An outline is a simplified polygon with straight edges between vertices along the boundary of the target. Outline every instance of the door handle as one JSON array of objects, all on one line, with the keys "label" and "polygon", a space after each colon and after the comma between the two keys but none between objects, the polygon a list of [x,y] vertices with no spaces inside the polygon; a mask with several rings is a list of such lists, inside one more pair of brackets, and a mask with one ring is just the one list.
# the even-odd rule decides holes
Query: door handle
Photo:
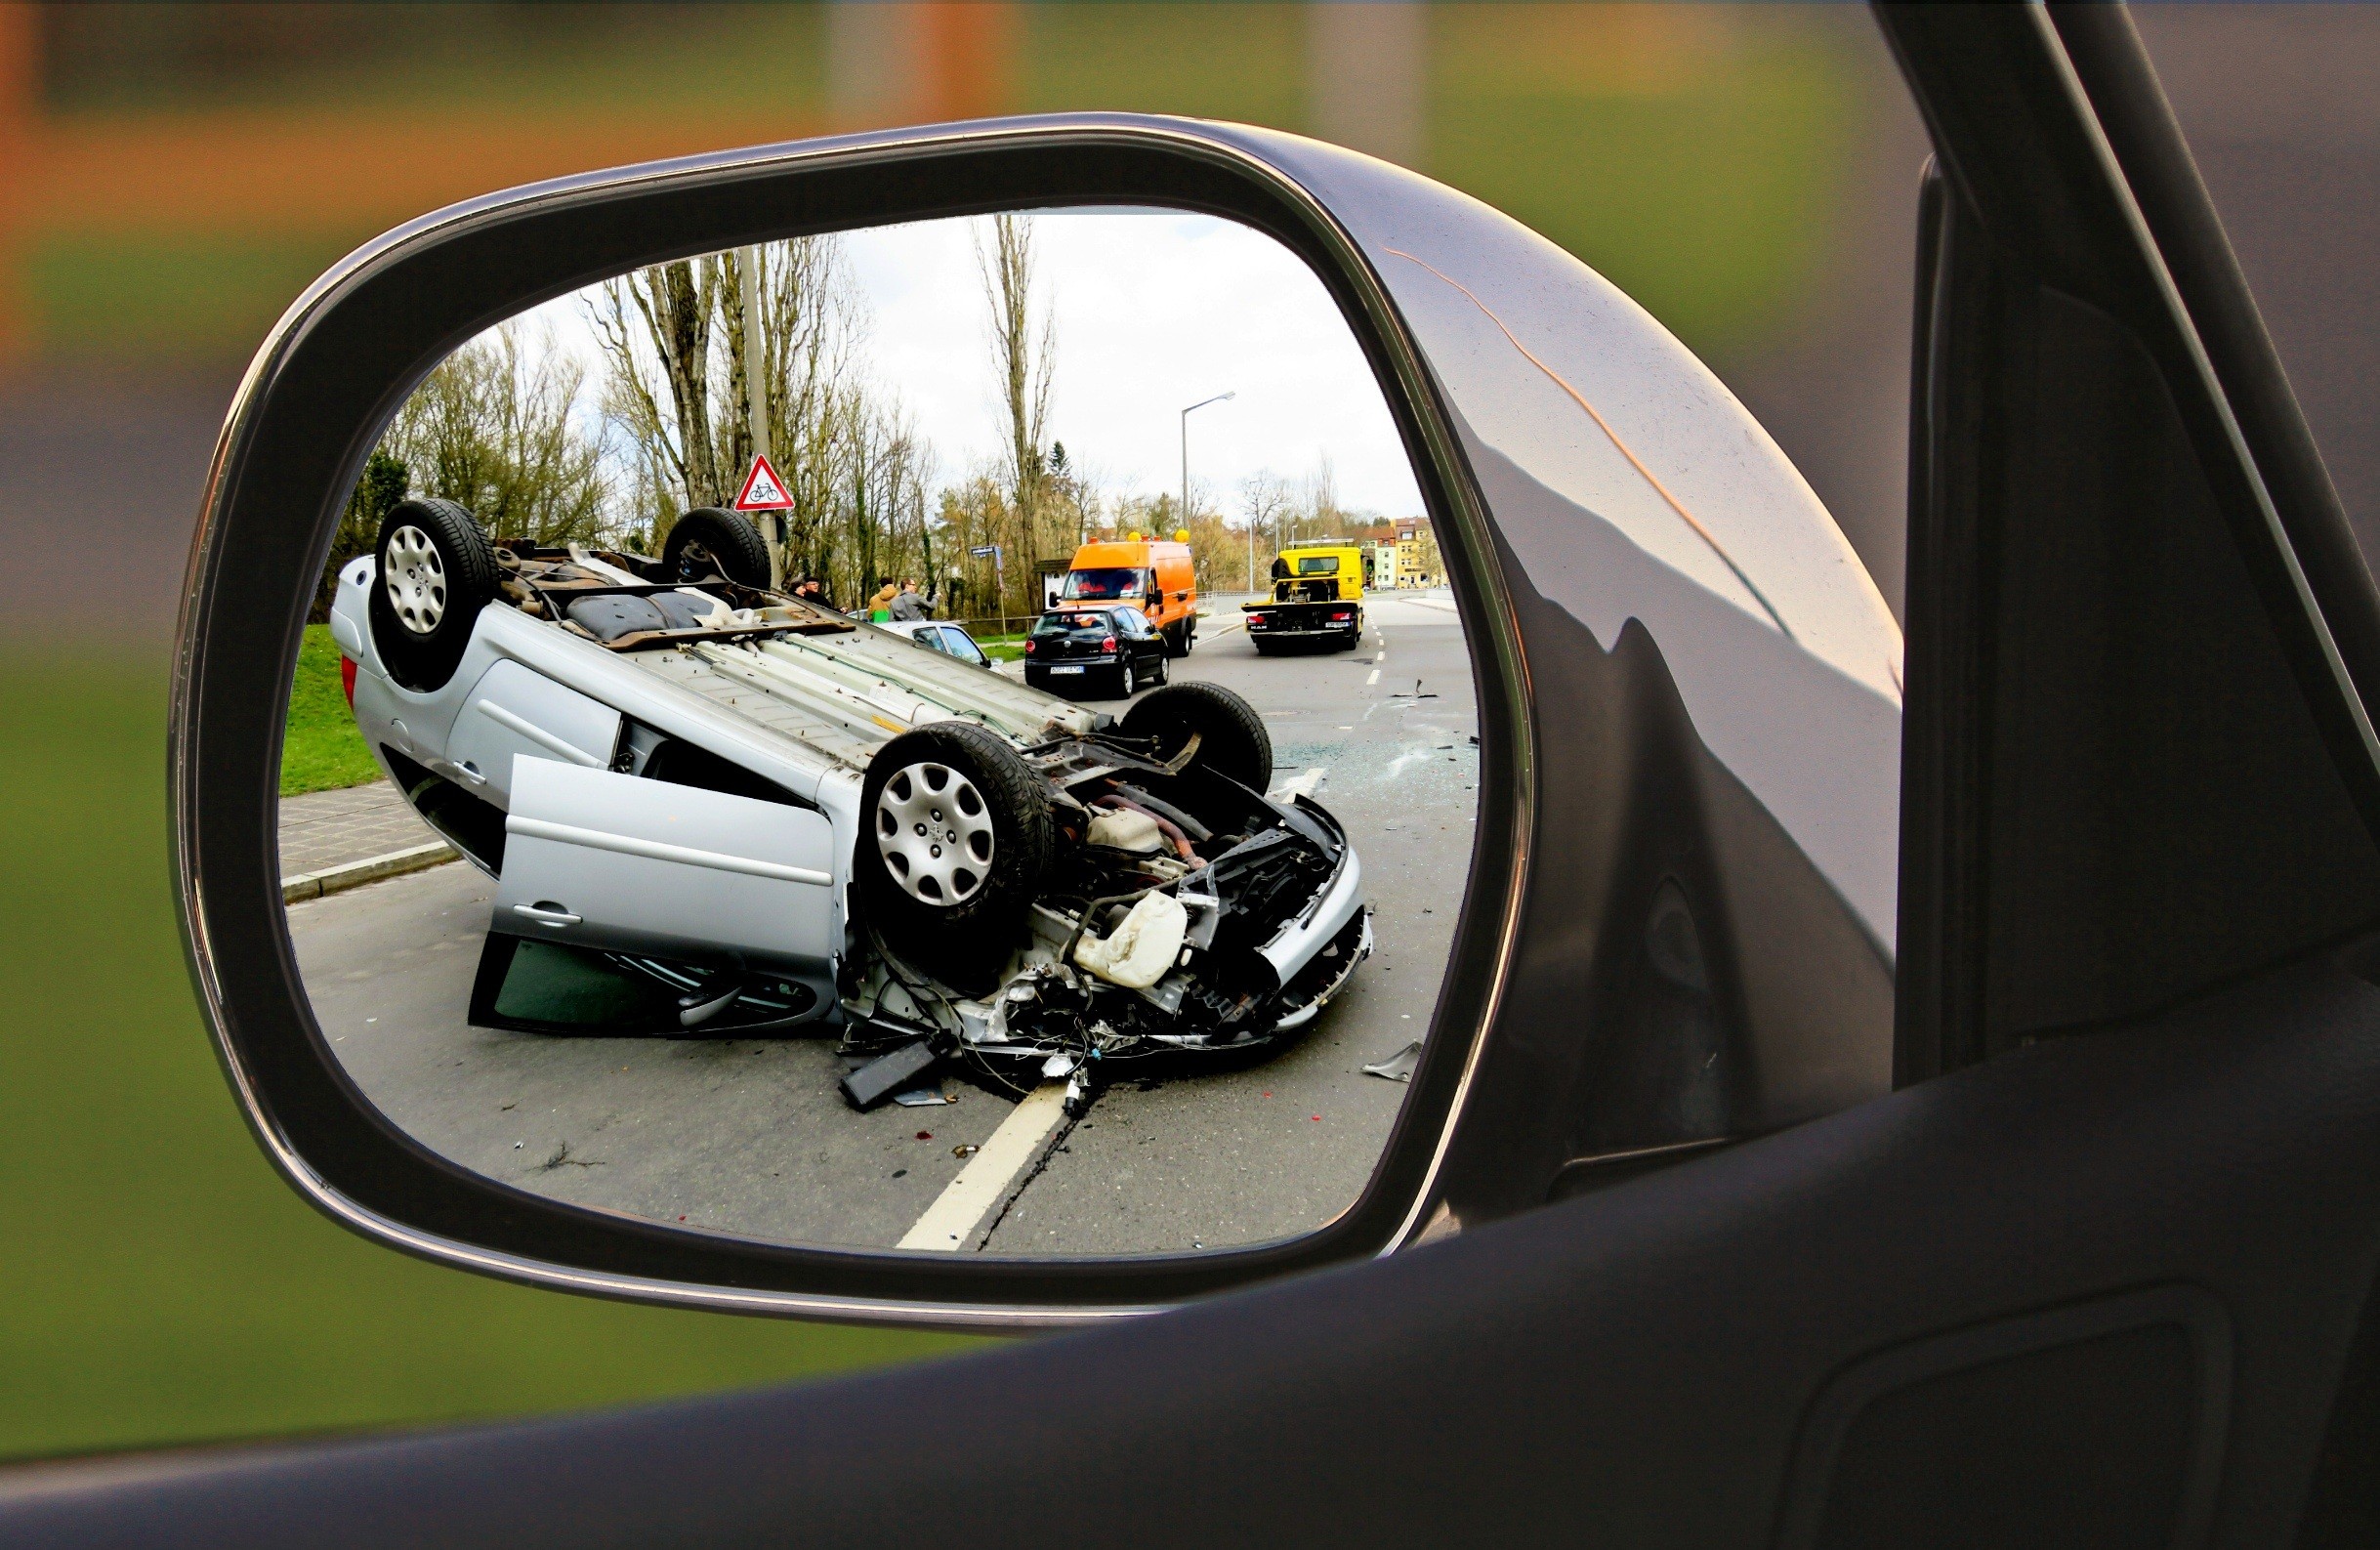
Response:
[{"label": "door handle", "polygon": [[456,773],[472,785],[476,786],[485,784],[487,777],[480,773],[474,763],[466,761],[453,767]]},{"label": "door handle", "polygon": [[540,901],[534,904],[516,904],[513,908],[516,914],[538,924],[555,928],[573,926],[582,922],[582,917],[551,901]]}]

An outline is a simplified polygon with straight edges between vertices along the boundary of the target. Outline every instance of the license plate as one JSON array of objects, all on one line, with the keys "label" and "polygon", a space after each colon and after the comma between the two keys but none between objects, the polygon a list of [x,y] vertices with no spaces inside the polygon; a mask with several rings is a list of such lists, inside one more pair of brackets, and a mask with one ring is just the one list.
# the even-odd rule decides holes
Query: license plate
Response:
[{"label": "license plate", "polygon": [[1050,671],[1055,675],[1075,674],[1082,674],[1086,669],[1080,665],[1058,665],[1052,667]]}]

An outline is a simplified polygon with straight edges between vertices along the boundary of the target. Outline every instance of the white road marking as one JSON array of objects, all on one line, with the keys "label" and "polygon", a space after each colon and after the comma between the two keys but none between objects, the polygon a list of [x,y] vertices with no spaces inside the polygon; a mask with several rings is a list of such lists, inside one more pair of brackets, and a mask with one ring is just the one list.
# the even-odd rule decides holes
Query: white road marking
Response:
[{"label": "white road marking", "polygon": [[1375,655],[1375,663],[1384,662],[1386,653],[1384,648]]},{"label": "white road marking", "polygon": [[1019,1103],[973,1157],[897,1244],[899,1249],[952,1251],[963,1248],[986,1214],[1008,1198],[1014,1180],[1036,1158],[1042,1144],[1064,1119],[1065,1082],[1043,1083]]},{"label": "white road marking", "polygon": [[1327,777],[1327,767],[1316,766],[1308,769],[1285,780],[1275,782],[1268,794],[1270,800],[1282,803],[1293,801],[1299,795],[1314,796],[1320,790]]},{"label": "white road marking", "polygon": [[1381,676],[1381,668],[1375,667],[1368,676],[1366,682],[1367,687],[1378,684]]}]

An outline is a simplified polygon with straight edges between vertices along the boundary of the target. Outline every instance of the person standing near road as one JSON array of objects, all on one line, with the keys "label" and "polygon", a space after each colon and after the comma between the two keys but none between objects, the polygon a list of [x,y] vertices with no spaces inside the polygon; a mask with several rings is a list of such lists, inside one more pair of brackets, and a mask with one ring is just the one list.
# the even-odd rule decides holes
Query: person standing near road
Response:
[{"label": "person standing near road", "polygon": [[917,581],[912,578],[903,581],[899,592],[889,605],[890,617],[895,621],[909,622],[923,621],[931,616],[926,601],[920,593]]}]

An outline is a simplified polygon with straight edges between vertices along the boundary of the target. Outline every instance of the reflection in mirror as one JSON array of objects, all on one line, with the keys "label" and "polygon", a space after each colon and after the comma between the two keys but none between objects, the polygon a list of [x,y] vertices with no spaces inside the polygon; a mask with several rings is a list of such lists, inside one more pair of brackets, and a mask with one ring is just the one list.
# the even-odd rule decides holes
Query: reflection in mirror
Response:
[{"label": "reflection in mirror", "polygon": [[280,828],[289,929],[328,1047],[368,1101],[427,1149],[507,1187],[689,1228],[793,1244],[1009,1255],[1175,1253],[1310,1234],[1354,1203],[1380,1156],[1436,1005],[1472,848],[1480,749],[1467,650],[1413,473],[1360,349],[1316,278],[1286,249],[1237,224],[1174,211],[1093,209],[922,223],[789,241],[638,271],[537,308],[458,350],[410,396],[368,461],[338,533],[290,701]]}]

